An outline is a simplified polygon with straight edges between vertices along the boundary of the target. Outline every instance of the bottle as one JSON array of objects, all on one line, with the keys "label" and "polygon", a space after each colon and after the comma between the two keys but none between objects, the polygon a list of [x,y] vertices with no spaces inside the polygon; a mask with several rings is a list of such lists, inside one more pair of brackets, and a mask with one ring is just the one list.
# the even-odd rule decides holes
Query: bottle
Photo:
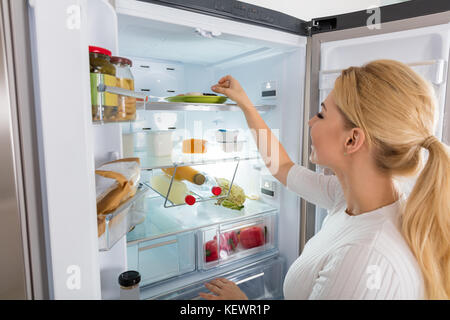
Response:
[{"label": "bottle", "polygon": [[[196,198],[188,193],[189,191],[185,183],[174,178],[172,184],[168,198],[174,205],[185,204],[192,205],[196,203]],[[156,175],[151,178],[151,187],[163,196],[166,197],[169,189],[170,183],[172,179],[169,175],[164,174],[162,175]]]},{"label": "bottle", "polygon": [[[129,59],[122,57],[112,56],[110,61],[116,68],[116,76],[119,82],[119,87],[127,90],[134,91],[134,78],[131,71],[132,61]],[[136,98],[125,96],[119,96],[118,110],[117,117],[117,121],[127,121],[136,119]]]},{"label": "bottle", "polygon": [[[201,185],[205,182],[206,178],[204,175],[191,167],[187,166],[183,166],[181,167],[177,167],[176,169],[175,176],[174,178],[178,180],[186,180],[197,185]],[[175,168],[174,167],[170,168],[164,168],[161,170],[172,177],[175,170]]]},{"label": "bottle", "polygon": [[106,92],[98,92],[97,88],[100,83],[108,86],[117,86],[118,80],[116,77],[116,68],[110,61],[111,55],[111,51],[104,48],[93,46],[89,46],[90,73],[91,93],[92,115],[93,121],[116,121],[118,106],[118,95]]},{"label": "bottle", "polygon": [[141,278],[139,272],[135,271],[127,271],[120,274],[118,280],[120,287],[120,300],[140,300],[140,295],[139,285]]},{"label": "bottle", "polygon": [[222,189],[217,182],[216,179],[208,175],[204,174],[205,179],[204,183],[200,185],[192,184],[189,185],[190,190],[194,193],[198,195],[203,198],[210,198],[215,196],[219,196],[222,192]]}]

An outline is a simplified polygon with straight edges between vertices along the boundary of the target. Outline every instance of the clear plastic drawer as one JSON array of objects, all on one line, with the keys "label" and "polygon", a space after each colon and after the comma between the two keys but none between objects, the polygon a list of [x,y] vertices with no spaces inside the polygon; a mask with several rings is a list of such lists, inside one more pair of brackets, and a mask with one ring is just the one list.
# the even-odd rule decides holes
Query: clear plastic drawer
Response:
[{"label": "clear plastic drawer", "polygon": [[272,213],[232,223],[218,225],[199,230],[198,243],[198,262],[199,268],[205,270],[256,254],[276,248],[276,217],[276,213]]},{"label": "clear plastic drawer", "polygon": [[256,300],[267,299],[274,300],[283,298],[283,281],[285,266],[284,258],[279,257],[263,260],[246,268],[218,275],[195,283],[189,286],[181,288],[159,296],[154,299],[175,300],[200,300],[199,292],[211,293],[205,288],[205,283],[217,278],[225,278],[236,283],[247,296],[251,300]]},{"label": "clear plastic drawer", "polygon": [[143,286],[186,273],[195,270],[195,236],[194,231],[175,235],[137,243],[138,244],[128,245],[127,251],[128,255],[128,269],[138,270],[141,275],[141,281],[140,285]]}]

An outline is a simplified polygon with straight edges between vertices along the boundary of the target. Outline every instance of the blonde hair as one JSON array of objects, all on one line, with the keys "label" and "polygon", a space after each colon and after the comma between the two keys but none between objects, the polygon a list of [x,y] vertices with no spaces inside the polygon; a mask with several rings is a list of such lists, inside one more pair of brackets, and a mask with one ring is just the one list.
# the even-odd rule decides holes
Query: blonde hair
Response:
[{"label": "blonde hair", "polygon": [[[412,176],[420,173],[402,211],[402,233],[419,264],[425,281],[426,299],[450,299],[450,155],[447,146],[434,137],[436,105],[434,91],[430,84],[405,64],[391,60],[377,60],[360,67],[351,67],[343,71],[335,83],[334,92],[334,100],[345,118],[347,127],[360,127],[364,132],[376,163],[381,170],[394,176]],[[423,148],[428,149],[428,161],[423,166]]]}]

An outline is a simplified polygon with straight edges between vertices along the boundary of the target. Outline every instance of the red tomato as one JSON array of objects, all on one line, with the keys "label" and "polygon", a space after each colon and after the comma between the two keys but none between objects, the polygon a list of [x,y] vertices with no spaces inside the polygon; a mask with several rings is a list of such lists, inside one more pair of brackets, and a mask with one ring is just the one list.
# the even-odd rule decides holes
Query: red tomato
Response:
[{"label": "red tomato", "polygon": [[218,258],[217,242],[214,238],[214,240],[211,240],[205,243],[205,252],[206,262],[217,260]]},{"label": "red tomato", "polygon": [[254,226],[255,227],[250,227],[240,230],[240,233],[239,240],[243,248],[248,249],[255,247],[261,246],[265,243],[265,239],[264,232],[262,228]]}]

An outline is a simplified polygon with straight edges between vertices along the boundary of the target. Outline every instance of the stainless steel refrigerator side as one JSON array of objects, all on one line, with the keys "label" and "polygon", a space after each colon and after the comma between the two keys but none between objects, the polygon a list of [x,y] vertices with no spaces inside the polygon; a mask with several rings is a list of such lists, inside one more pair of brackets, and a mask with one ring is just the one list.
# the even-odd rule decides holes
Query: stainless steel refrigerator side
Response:
[{"label": "stainless steel refrigerator side", "polygon": [[[319,111],[319,77],[321,53],[321,44],[326,42],[333,41],[351,39],[361,37],[370,36],[431,26],[445,24],[450,22],[450,12],[444,12],[435,14],[386,23],[382,25],[380,29],[370,29],[367,27],[361,27],[357,28],[317,34],[312,36],[311,45],[312,55],[311,60],[309,100],[309,113],[310,117]],[[315,225],[314,221],[315,217],[316,206],[306,202],[301,208],[307,210],[303,214],[306,218],[304,234],[303,235],[305,244],[315,233]],[[303,165],[315,171],[315,166],[307,158],[306,151],[310,152],[310,140],[308,145],[304,144],[304,159],[306,159]],[[444,141],[449,142],[450,134],[449,121],[447,121],[447,128],[444,127]],[[445,109],[447,118],[450,114],[450,94],[447,95]],[[447,77],[447,93],[450,85]],[[305,117],[305,124],[307,120]],[[308,218],[310,219],[308,224]]]},{"label": "stainless steel refrigerator side", "polygon": [[[316,104],[310,103],[313,101],[318,101],[318,70],[320,45],[314,37],[307,37],[306,58],[306,75],[305,88],[304,111],[302,153],[300,158],[302,162],[301,165],[306,167],[311,170],[315,170],[315,165],[309,161],[309,157],[311,150],[311,142],[308,121],[317,111]],[[300,198],[300,225],[299,254],[301,254],[306,243],[313,235],[310,230],[314,231],[314,205],[313,205],[302,198]]]},{"label": "stainless steel refrigerator side", "polygon": [[41,183],[40,179],[36,129],[36,117],[34,99],[34,93],[32,73],[32,64],[28,10],[27,1],[9,1],[9,15],[14,64],[14,69],[16,89],[18,129],[20,134],[20,142],[22,158],[21,167],[23,178],[23,190],[25,194],[24,200],[26,219],[26,228],[28,243],[28,251],[30,266],[32,294],[31,299],[49,299],[49,288],[44,226],[41,193]]},{"label": "stainless steel refrigerator side", "polygon": [[24,205],[23,178],[21,168],[20,137],[18,131],[17,104],[15,96],[15,78],[12,53],[9,13],[9,4],[3,0],[0,4],[0,151],[0,161],[1,165],[0,172],[2,179],[0,186],[0,210],[2,221],[0,225],[0,253],[1,257],[0,264],[0,280],[2,284],[0,288],[0,299],[29,299],[31,295],[30,274],[26,233],[26,222],[24,218]]},{"label": "stainless steel refrigerator side", "polygon": [[443,130],[442,141],[448,145],[449,147],[450,145],[450,51],[447,65],[447,80],[446,93],[447,91],[443,118],[444,116]]}]

